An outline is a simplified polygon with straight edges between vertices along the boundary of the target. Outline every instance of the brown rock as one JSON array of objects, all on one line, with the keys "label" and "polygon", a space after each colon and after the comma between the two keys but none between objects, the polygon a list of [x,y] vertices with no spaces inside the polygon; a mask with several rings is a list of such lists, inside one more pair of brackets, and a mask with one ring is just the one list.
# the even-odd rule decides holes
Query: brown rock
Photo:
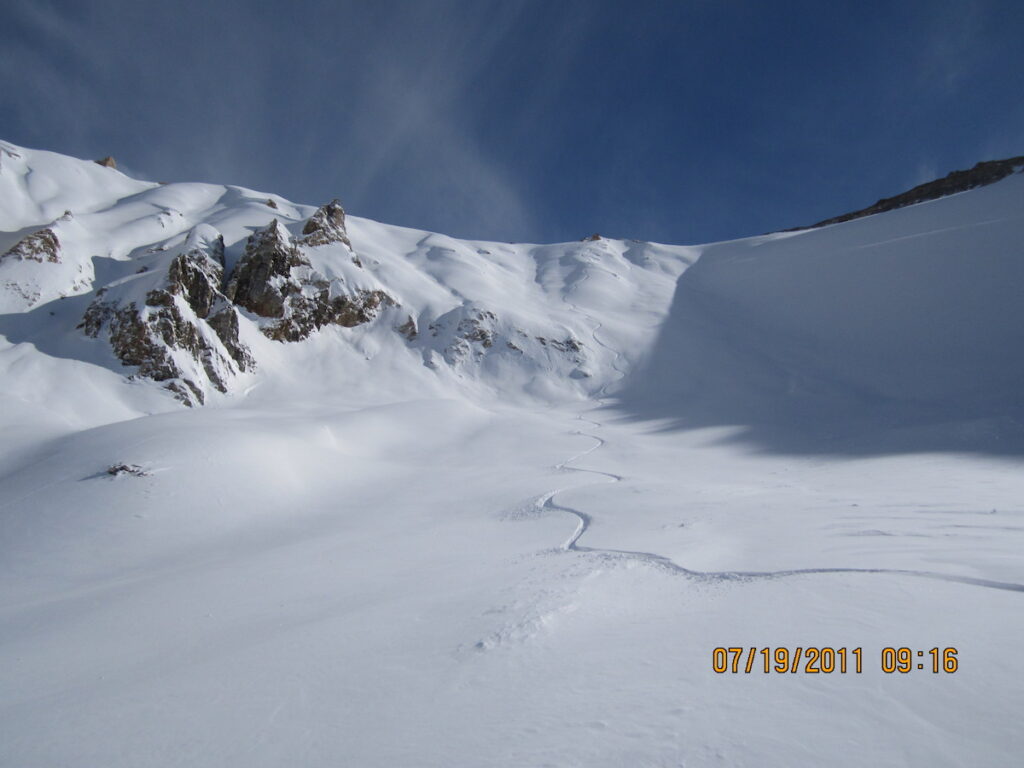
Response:
[{"label": "brown rock", "polygon": [[301,284],[292,278],[292,268],[297,267],[311,267],[308,261],[292,243],[286,231],[278,220],[274,219],[266,228],[255,233],[249,238],[243,255],[236,266],[225,289],[225,294],[228,300],[264,318],[280,318],[284,316],[286,297],[301,290]]},{"label": "brown rock", "polygon": [[[79,327],[94,339],[106,330],[112,350],[125,366],[137,366],[139,376],[162,382],[186,405],[202,404],[205,399],[202,387],[188,377],[175,360],[174,350],[183,350],[197,362],[210,385],[221,393],[227,391],[228,380],[235,370],[246,371],[255,365],[247,347],[239,341],[237,312],[219,289],[223,275],[223,239],[217,238],[173,256],[167,267],[163,283],[146,292],[144,306],[126,298],[118,300],[115,291],[100,289],[87,310]],[[203,328],[204,324],[210,327],[223,346],[218,345]],[[225,350],[234,363],[234,368],[224,354]]]},{"label": "brown rock", "polygon": [[345,225],[345,212],[339,201],[336,199],[318,209],[306,222],[302,231],[301,243],[310,246],[319,246],[339,242],[351,247]]},{"label": "brown rock", "polygon": [[45,228],[26,236],[0,257],[0,259],[15,258],[19,260],[29,260],[39,262],[60,263],[60,243],[58,237],[51,228]]},{"label": "brown rock", "polygon": [[407,317],[406,322],[396,328],[396,331],[405,337],[410,342],[415,340],[418,335],[418,329],[415,321],[411,315]]},{"label": "brown rock", "polygon": [[[332,288],[338,286],[313,269],[308,259],[290,239],[284,228],[276,218],[266,229],[254,233],[249,239],[242,257],[235,267],[225,290],[226,298],[260,317],[272,320],[260,329],[269,338],[280,341],[300,341],[323,326],[330,324],[352,327],[373,320],[382,306],[393,306],[397,303],[381,290],[361,290],[340,295],[332,295]],[[315,227],[298,242],[309,245],[308,236],[318,237],[328,230]],[[338,222],[331,218],[330,205],[320,209],[320,222]],[[319,217],[315,216],[307,222],[306,229]]]}]

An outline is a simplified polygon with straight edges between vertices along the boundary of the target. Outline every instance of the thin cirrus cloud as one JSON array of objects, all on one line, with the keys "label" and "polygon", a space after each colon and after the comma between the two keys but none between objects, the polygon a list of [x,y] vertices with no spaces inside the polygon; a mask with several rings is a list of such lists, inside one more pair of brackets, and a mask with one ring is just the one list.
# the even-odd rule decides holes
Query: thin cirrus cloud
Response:
[{"label": "thin cirrus cloud", "polygon": [[1013,95],[1024,82],[1019,40],[1024,36],[1024,10],[1009,0],[911,0],[907,3],[693,2],[590,0],[448,0],[156,2],[152,0],[10,0],[0,32],[0,72],[4,85],[0,137],[88,158],[114,153],[120,164],[154,180],[235,183],[313,204],[338,196],[353,214],[464,237],[529,241],[574,239],[592,233],[676,242],[724,239],[820,220],[978,160],[1024,152],[1024,108]]},{"label": "thin cirrus cloud", "polygon": [[[162,180],[203,180],[263,186],[307,203],[335,194],[363,215],[393,216],[398,222],[507,239],[536,229],[532,203],[515,165],[486,148],[477,134],[476,110],[496,95],[480,92],[491,68],[519,43],[510,38],[537,4],[525,2],[343,3],[221,3],[212,7],[113,1],[101,5],[15,2],[8,65],[17,60],[19,72],[12,74],[16,135],[11,139],[78,154],[116,154],[143,174]],[[560,75],[549,61],[545,88],[518,93],[510,111],[527,114],[556,90]]]}]

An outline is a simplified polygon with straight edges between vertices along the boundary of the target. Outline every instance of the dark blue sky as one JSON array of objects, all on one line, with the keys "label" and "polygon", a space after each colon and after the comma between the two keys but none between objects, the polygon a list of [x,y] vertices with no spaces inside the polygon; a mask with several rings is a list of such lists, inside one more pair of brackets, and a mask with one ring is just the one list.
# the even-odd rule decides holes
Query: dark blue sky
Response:
[{"label": "dark blue sky", "polygon": [[131,174],[155,180],[230,182],[317,204],[337,195],[352,214],[467,237],[528,241],[569,241],[591,233],[686,244],[732,238],[808,223],[850,210],[977,161],[1024,153],[1024,5],[1017,1],[759,2],[738,0],[657,2],[465,0],[292,2],[84,1],[7,0],[0,29],[0,137],[24,145],[92,158],[112,153]]}]

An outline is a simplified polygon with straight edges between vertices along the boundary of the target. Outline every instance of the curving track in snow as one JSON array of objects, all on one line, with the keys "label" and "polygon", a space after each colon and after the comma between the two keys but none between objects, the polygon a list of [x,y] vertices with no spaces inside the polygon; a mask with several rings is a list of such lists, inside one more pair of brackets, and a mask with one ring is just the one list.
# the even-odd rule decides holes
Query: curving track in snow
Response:
[{"label": "curving track in snow", "polygon": [[[554,499],[559,493],[581,487],[555,489],[539,497],[535,503],[539,512],[550,511],[566,513],[576,518],[577,526],[571,536],[560,546],[559,550],[601,555],[607,557],[638,560],[686,577],[706,581],[748,581],[758,579],[773,579],[820,574],[881,574],[906,576],[950,582],[993,589],[1024,592],[1024,584],[928,571],[906,569],[831,567],[791,569],[771,571],[700,571],[687,568],[667,557],[650,552],[582,546],[579,542],[592,523],[592,517],[583,511],[557,503]],[[577,430],[573,434],[594,439],[594,445],[556,465],[554,469],[591,474],[600,477],[607,483],[620,483],[624,477],[613,473],[569,466],[604,446],[607,442],[597,435]],[[598,429],[604,427],[602,423],[581,416],[577,419],[588,422]],[[599,407],[603,407],[603,401],[599,400]]]}]

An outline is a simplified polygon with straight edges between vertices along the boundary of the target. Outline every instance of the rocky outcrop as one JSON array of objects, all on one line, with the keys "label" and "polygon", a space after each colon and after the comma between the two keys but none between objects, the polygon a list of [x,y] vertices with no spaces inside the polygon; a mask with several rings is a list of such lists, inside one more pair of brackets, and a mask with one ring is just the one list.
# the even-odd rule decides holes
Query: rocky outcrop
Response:
[{"label": "rocky outcrop", "polygon": [[292,269],[311,269],[309,262],[291,242],[287,232],[278,220],[274,218],[268,227],[253,234],[248,240],[243,255],[234,269],[225,289],[225,294],[229,300],[263,318],[284,318],[286,302],[289,296],[301,290],[301,282],[292,275]]},{"label": "rocky outcrop", "polygon": [[107,156],[103,158],[95,161],[98,165],[112,169],[116,169],[117,165],[114,156]]},{"label": "rocky outcrop", "polygon": [[427,326],[432,338],[440,341],[442,358],[450,365],[456,365],[469,360],[480,360],[486,351],[493,347],[496,335],[497,317],[492,311],[470,305],[458,307],[441,316]]},{"label": "rocky outcrop", "polygon": [[[329,279],[313,268],[308,258],[276,218],[268,227],[253,234],[248,241],[243,255],[235,267],[225,289],[227,299],[263,319],[260,330],[269,338],[280,341],[301,341],[320,328],[332,324],[351,327],[372,321],[382,308],[398,304],[383,290],[348,289],[339,278]],[[337,236],[338,220],[331,211],[333,203],[320,209],[307,223],[299,244],[310,245],[309,237],[317,239],[323,244],[348,241],[324,239]],[[316,219],[319,223],[311,228],[310,223]],[[340,219],[343,233],[343,210]]]},{"label": "rocky outcrop", "polygon": [[147,270],[135,278],[98,291],[96,299],[90,304],[79,327],[90,337],[96,338],[105,332],[115,354],[124,365],[137,367],[139,376],[161,382],[187,405],[203,404],[207,386],[224,393],[231,377],[254,367],[254,361],[247,347],[240,341],[237,312],[220,290],[223,277],[223,239],[209,226],[192,231],[182,250],[172,255],[159,254],[161,268]]},{"label": "rocky outcrop", "polygon": [[111,465],[106,469],[106,474],[112,477],[117,477],[127,475],[137,477],[145,477],[150,476],[151,472],[146,471],[141,465],[120,463]]},{"label": "rocky outcrop", "polygon": [[347,247],[351,248],[345,225],[345,212],[338,200],[334,199],[329,203],[319,208],[305,223],[300,241],[304,245],[313,247],[337,243],[342,243]]},{"label": "rocky outcrop", "polygon": [[402,335],[408,341],[413,341],[418,337],[419,333],[416,322],[410,314],[402,325],[395,327],[396,332]]},{"label": "rocky outcrop", "polygon": [[561,371],[573,378],[584,378],[590,375],[585,372],[586,360],[584,347],[571,333],[562,338],[550,338],[529,333],[521,327],[502,320],[492,311],[471,303],[457,307],[442,315],[428,325],[429,337],[417,341],[414,335],[409,341],[423,347],[426,365],[437,368],[435,353],[450,366],[461,369],[466,363],[483,363],[488,360],[513,359],[521,366],[526,359],[539,367]]},{"label": "rocky outcrop", "polygon": [[66,212],[44,228],[30,232],[5,252],[0,253],[0,314],[23,311],[55,299],[78,294],[91,289],[95,274],[91,255],[75,244],[83,229],[70,212]]},{"label": "rocky outcrop", "polygon": [[60,263],[60,241],[52,228],[45,228],[28,235],[22,239],[0,257],[0,261],[8,259],[39,262]]},{"label": "rocky outcrop", "polygon": [[[953,171],[943,178],[919,185],[904,193],[888,198],[884,198],[869,207],[818,222],[806,228],[811,229],[852,220],[947,196],[997,182],[1016,172],[1021,172],[1024,167],[1024,155],[1002,160],[978,162],[972,169]],[[796,231],[804,228],[794,228],[786,231]]]},{"label": "rocky outcrop", "polygon": [[[147,261],[135,274],[99,290],[79,326],[90,338],[106,336],[115,355],[123,364],[137,368],[136,375],[161,382],[187,405],[203,404],[210,390],[226,392],[233,377],[256,366],[249,349],[240,339],[240,307],[253,315],[265,336],[278,341],[301,341],[319,328],[332,324],[351,327],[372,321],[384,307],[396,305],[388,294],[379,289],[350,289],[340,277],[328,278],[314,268],[304,250],[307,235],[295,241],[277,219],[248,238],[243,254],[226,282],[223,238],[210,226],[200,225],[179,248],[154,247],[146,250]],[[329,205],[325,207],[308,235],[340,244],[338,227],[344,225]]]}]

